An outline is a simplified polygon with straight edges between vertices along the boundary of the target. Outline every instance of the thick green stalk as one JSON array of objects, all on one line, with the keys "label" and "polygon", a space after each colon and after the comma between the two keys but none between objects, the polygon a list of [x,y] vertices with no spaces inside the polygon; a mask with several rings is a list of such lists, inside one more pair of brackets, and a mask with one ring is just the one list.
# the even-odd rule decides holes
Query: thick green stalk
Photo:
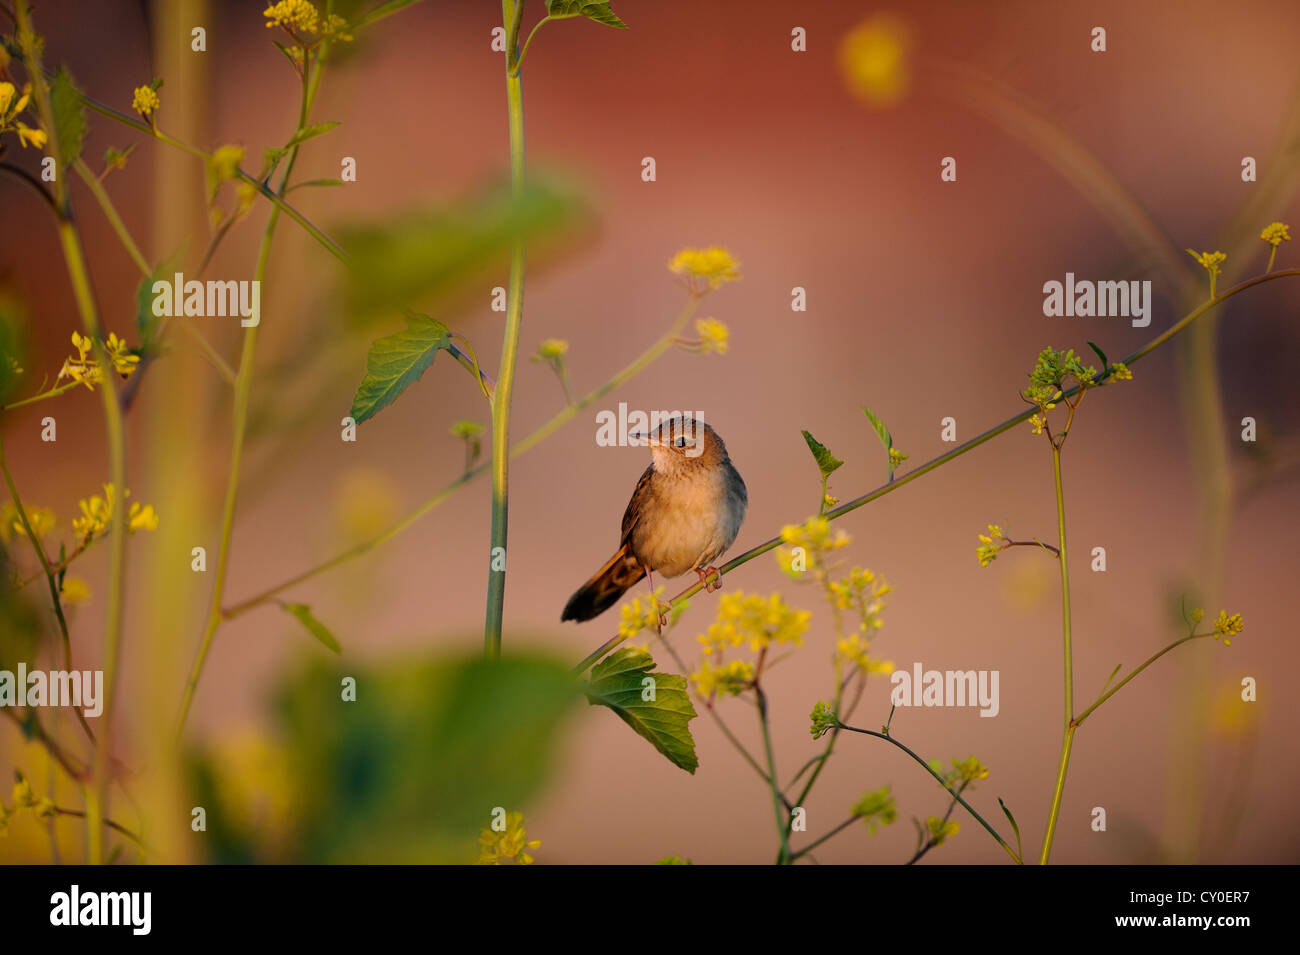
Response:
[{"label": "thick green stalk", "polygon": [[1057,779],[1040,858],[1040,864],[1048,864],[1060,809],[1076,726],[1073,710],[1072,624],[1066,530],[1061,463],[1061,448],[1053,443],[1053,461],[1058,523],[1060,572],[1061,578],[1064,673],[1064,721],[1063,738]]},{"label": "thick green stalk", "polygon": [[[492,512],[489,557],[489,570],[484,639],[486,657],[493,659],[500,657],[506,579],[505,558],[508,534],[508,479],[510,410],[521,327],[525,261],[525,243],[521,232],[515,236],[512,249],[508,290],[506,322],[499,373],[492,401]],[[523,195],[525,170],[522,82],[517,70],[518,40],[522,0],[502,0],[503,19],[508,32],[506,89],[507,97],[512,198],[517,202]]]}]

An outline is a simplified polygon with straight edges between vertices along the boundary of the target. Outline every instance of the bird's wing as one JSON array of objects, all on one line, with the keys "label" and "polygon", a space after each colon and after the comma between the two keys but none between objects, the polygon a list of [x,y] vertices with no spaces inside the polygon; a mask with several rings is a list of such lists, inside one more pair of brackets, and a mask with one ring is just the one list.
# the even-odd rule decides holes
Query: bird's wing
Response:
[{"label": "bird's wing", "polygon": [[645,507],[651,493],[651,486],[654,469],[652,463],[641,476],[635,488],[622,520],[621,543],[628,543],[632,533],[638,522],[645,515]]}]

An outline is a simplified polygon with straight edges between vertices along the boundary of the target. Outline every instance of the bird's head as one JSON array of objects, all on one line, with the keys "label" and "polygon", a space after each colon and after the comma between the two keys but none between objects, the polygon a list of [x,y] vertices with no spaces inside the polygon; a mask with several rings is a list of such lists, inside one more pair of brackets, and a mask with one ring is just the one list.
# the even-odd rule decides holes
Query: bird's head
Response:
[{"label": "bird's head", "polygon": [[658,427],[646,433],[629,435],[633,439],[639,439],[650,447],[656,469],[662,471],[675,471],[685,468],[715,465],[726,458],[725,445],[713,429],[702,420],[688,415],[682,415],[664,419]]}]

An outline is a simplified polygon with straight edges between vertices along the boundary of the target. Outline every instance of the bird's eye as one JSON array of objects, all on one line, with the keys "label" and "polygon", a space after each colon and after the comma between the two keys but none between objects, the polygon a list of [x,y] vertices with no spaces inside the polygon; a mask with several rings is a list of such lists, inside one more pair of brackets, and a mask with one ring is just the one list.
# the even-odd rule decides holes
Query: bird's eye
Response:
[{"label": "bird's eye", "polygon": [[686,446],[686,440],[685,436],[680,436],[674,441],[675,446],[681,448]]}]

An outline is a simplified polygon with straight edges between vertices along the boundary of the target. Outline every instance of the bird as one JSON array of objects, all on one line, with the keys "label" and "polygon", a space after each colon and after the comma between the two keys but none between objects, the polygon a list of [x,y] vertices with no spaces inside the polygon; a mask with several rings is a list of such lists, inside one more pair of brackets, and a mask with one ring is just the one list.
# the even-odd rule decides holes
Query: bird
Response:
[{"label": "bird", "polygon": [[630,588],[646,576],[653,594],[655,572],[670,579],[694,570],[708,593],[721,587],[721,576],[714,563],[736,539],[747,509],[748,497],[745,483],[731,461],[722,438],[704,421],[685,414],[664,419],[658,427],[643,434],[628,435],[649,445],[653,460],[639,479],[622,519],[620,546],[613,556],[567,601],[560,621],[593,619],[614,604]]}]

